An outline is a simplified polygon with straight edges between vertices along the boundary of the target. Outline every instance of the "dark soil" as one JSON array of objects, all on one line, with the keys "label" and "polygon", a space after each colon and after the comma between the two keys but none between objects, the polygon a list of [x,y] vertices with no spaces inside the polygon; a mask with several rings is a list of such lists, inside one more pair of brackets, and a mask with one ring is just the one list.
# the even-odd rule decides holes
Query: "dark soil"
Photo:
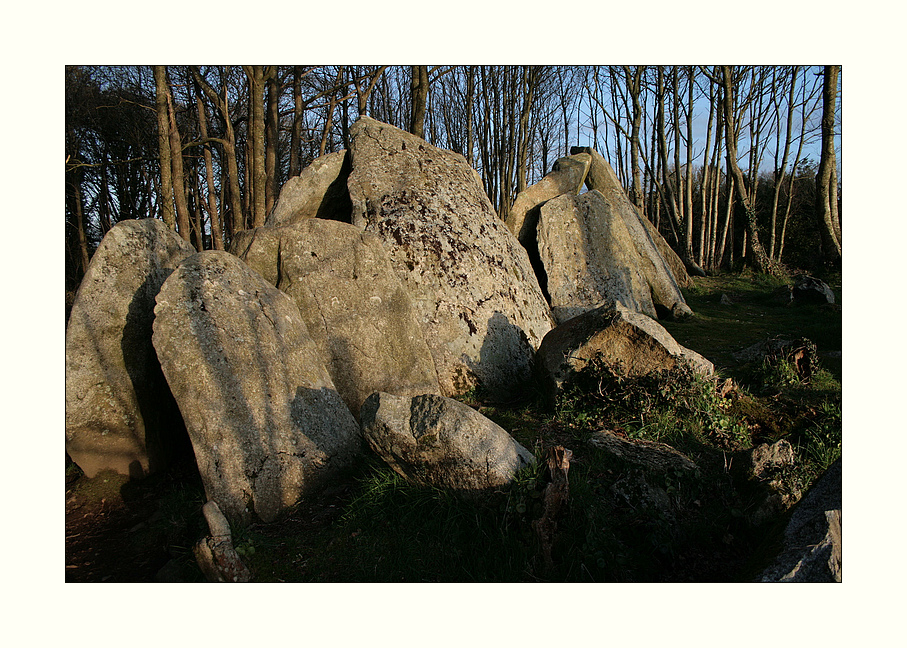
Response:
[{"label": "dark soil", "polygon": [[[676,488],[673,519],[638,510],[609,491],[615,480],[632,477],[635,470],[603,460],[595,449],[582,441],[585,433],[572,422],[558,422],[529,408],[488,406],[473,397],[465,401],[510,431],[526,447],[562,445],[575,451],[570,474],[573,509],[562,519],[563,545],[555,548],[563,560],[554,574],[536,570],[531,522],[538,517],[538,497],[544,478],[479,506],[371,476],[369,466],[302,502],[279,521],[234,530],[234,543],[257,582],[527,581],[634,581],[711,582],[752,580],[779,549],[786,513],[756,529],[745,522],[744,514],[758,503],[761,494],[727,471],[734,457],[730,450],[688,448],[710,479],[648,478],[658,488]],[[191,457],[163,473],[136,482],[110,472],[88,479],[67,457],[65,523],[66,582],[203,582],[191,548],[209,532],[201,512],[205,499],[200,477]],[[686,322],[664,323],[676,340],[712,359],[723,373],[745,384],[750,372],[733,359],[733,352],[773,335],[806,336],[815,341],[824,364],[840,381],[841,311],[822,307],[784,308],[770,302],[772,285],[756,285],[748,276],[699,279],[695,288],[685,292],[697,316]],[[793,388],[764,390],[752,383],[750,397],[738,399],[736,408],[747,422],[753,444],[787,438],[796,445],[824,419],[820,405],[840,402],[840,386],[837,395]],[[719,302],[721,293],[733,296],[730,306]],[[522,514],[513,511],[516,502],[525,501]],[[832,285],[840,302],[840,283]]]}]

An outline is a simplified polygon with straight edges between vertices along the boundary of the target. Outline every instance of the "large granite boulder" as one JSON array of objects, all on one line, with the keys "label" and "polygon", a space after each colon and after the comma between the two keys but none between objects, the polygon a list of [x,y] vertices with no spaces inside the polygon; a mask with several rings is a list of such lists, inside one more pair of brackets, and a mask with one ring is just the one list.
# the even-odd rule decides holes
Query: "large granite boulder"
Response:
[{"label": "large granite boulder", "polygon": [[710,375],[714,372],[714,365],[699,354],[678,344],[660,324],[647,316],[611,302],[564,322],[547,334],[537,353],[536,364],[539,380],[550,403],[571,377],[582,370],[594,359],[598,358],[621,375],[636,377],[676,368],[679,364],[686,364],[699,374]]},{"label": "large granite boulder", "polygon": [[182,427],[178,411],[162,374],[151,340],[155,298],[165,280],[194,249],[160,221],[145,219],[122,221],[109,230],[95,253],[75,298],[66,332],[66,451],[87,476],[92,477],[104,468],[135,477],[141,477],[162,467],[169,459]]},{"label": "large granite boulder", "polygon": [[439,394],[440,388],[432,357],[410,299],[394,270],[387,252],[378,237],[350,224],[320,219],[306,219],[286,227],[264,227],[254,230],[240,257],[253,269],[296,302],[309,334],[321,351],[336,389],[357,418],[362,404],[372,392],[382,391],[398,395]]},{"label": "large granite boulder", "polygon": [[584,147],[573,147],[570,151],[574,154],[586,153],[591,157],[589,172],[586,177],[586,184],[589,189],[600,192],[611,211],[623,219],[628,230],[633,244],[640,257],[640,268],[651,290],[651,296],[654,303],[665,316],[676,318],[684,318],[692,313],[685,301],[673,273],[665,260],[635,207],[630,201],[612,168],[604,158],[592,148]]},{"label": "large granite boulder", "polygon": [[291,178],[283,185],[276,203],[265,224],[271,226],[288,225],[303,219],[318,218],[350,222],[351,212],[351,204],[346,184],[349,173],[349,158],[347,150],[326,154],[316,159],[297,176]]},{"label": "large granite boulder", "polygon": [[353,223],[378,236],[388,250],[393,266],[413,301],[435,363],[443,394],[456,395],[480,385],[492,397],[511,398],[531,375],[532,354],[553,322],[525,250],[496,215],[474,172],[461,155],[433,147],[417,137],[363,116],[351,127],[351,171],[348,184],[353,205]]},{"label": "large granite boulder", "polygon": [[826,471],[809,490],[794,510],[784,534],[784,544],[781,554],[760,576],[761,582],[842,582],[842,576],[842,467],[840,457]]},{"label": "large granite boulder", "polygon": [[434,395],[424,395],[408,398],[376,392],[365,401],[361,414],[363,436],[371,448],[400,475],[415,483],[468,491],[481,491],[507,485],[520,468],[534,462],[533,455],[496,424],[466,405],[452,399]]},{"label": "large granite boulder", "polygon": [[655,318],[656,313],[648,284],[640,269],[640,260],[626,224],[599,192],[591,191],[579,196],[564,194],[541,205],[537,234],[539,256],[547,278],[547,290],[555,320],[560,323],[594,308],[607,301],[619,301],[623,306]]},{"label": "large granite boulder", "polygon": [[152,339],[165,375],[185,421],[208,498],[215,500],[231,522],[248,523],[256,517],[267,523],[350,464],[361,450],[361,439],[356,422],[336,390],[319,351],[310,338],[295,303],[234,256],[226,252],[206,251],[186,259],[164,284],[158,296]]},{"label": "large granite boulder", "polygon": [[544,202],[563,194],[577,195],[582,188],[591,162],[591,156],[581,153],[576,155],[560,158],[554,164],[551,171],[542,180],[519,193],[507,217],[506,223],[511,232],[517,237],[524,246],[529,246],[534,238],[539,213],[538,208]]}]

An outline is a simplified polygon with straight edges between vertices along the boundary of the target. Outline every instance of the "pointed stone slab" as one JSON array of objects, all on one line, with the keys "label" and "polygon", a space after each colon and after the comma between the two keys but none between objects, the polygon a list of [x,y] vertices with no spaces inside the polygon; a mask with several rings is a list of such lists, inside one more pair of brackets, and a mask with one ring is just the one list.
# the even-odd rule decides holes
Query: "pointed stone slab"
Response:
[{"label": "pointed stone slab", "polygon": [[636,377],[663,370],[670,370],[683,363],[702,375],[709,376],[714,372],[714,365],[701,355],[681,345],[654,319],[611,302],[560,324],[546,336],[537,354],[536,363],[537,374],[549,403],[553,403],[557,395],[572,376],[584,369],[597,355],[609,366],[627,376]]},{"label": "pointed stone slab", "polygon": [[373,450],[399,474],[411,482],[468,491],[480,491],[503,486],[509,483],[519,469],[535,461],[534,456],[499,426],[468,406],[452,399],[434,395],[423,395],[410,398],[376,392],[365,401],[361,415],[363,436]]},{"label": "pointed stone slab", "polygon": [[591,163],[586,182],[588,189],[600,192],[611,210],[623,219],[641,260],[640,268],[651,290],[652,301],[664,315],[678,319],[688,317],[692,312],[685,300],[670,268],[658,250],[651,236],[643,224],[641,216],[628,198],[610,164],[598,153],[590,147],[572,147],[571,152],[575,154],[586,153],[591,156]]},{"label": "pointed stone slab", "polygon": [[257,518],[267,523],[352,463],[362,448],[357,423],[335,389],[319,351],[310,338],[295,303],[234,256],[226,252],[206,251],[186,259],[165,283],[157,297],[153,341],[165,375],[185,421],[208,498],[216,501],[230,522],[246,524]]},{"label": "pointed stone slab", "polygon": [[618,301],[625,307],[655,317],[656,314],[648,284],[640,270],[639,256],[623,219],[612,208],[596,190],[577,196],[565,194],[542,204],[537,235],[539,255],[547,277],[547,288],[554,317],[560,323],[595,308],[606,301]]},{"label": "pointed stone slab", "polygon": [[349,169],[349,156],[345,150],[318,157],[298,175],[291,178],[283,185],[276,204],[266,221],[266,225],[273,226],[289,225],[304,219],[317,218],[350,222],[351,214],[351,205],[346,185]]}]

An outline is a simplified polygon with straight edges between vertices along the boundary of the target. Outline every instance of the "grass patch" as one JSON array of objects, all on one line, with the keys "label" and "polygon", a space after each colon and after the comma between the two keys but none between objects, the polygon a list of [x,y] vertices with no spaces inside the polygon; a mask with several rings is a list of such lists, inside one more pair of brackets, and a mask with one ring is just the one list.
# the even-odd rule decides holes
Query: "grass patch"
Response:
[{"label": "grass patch", "polygon": [[[826,354],[841,349],[841,308],[778,305],[772,294],[785,280],[750,274],[697,278],[685,294],[695,316],[684,322],[661,322],[678,342],[715,362],[718,379],[705,379],[684,368],[642,378],[629,378],[594,360],[548,411],[530,389],[522,404],[485,403],[478,389],[461,399],[502,427],[537,456],[537,463],[521,471],[510,486],[477,497],[409,483],[374,456],[369,458],[336,490],[308,498],[277,522],[234,529],[234,545],[258,581],[329,582],[715,582],[753,579],[773,556],[785,517],[782,511],[755,522],[765,502],[765,484],[755,482],[740,470],[752,445],[786,439],[795,447],[797,464],[778,473],[791,490],[805,491],[842,452],[840,358]],[[206,531],[200,512],[203,495],[198,488],[166,489],[160,512],[146,527],[181,561],[192,561],[188,550]],[[544,490],[550,479],[543,457],[554,444],[572,449],[569,507],[558,521],[550,568],[544,563],[534,524],[544,513]],[[667,443],[694,460],[697,470],[668,469],[659,471],[618,459],[593,443],[594,433],[604,427],[625,438]],[[744,364],[733,354],[763,340],[776,337],[811,340],[816,352],[808,377],[784,353]],[[81,495],[96,501],[119,494],[121,483],[79,477],[76,469],[67,467],[67,479]],[[718,390],[728,376],[738,385],[729,391]],[[840,280],[831,284],[840,303]]]}]

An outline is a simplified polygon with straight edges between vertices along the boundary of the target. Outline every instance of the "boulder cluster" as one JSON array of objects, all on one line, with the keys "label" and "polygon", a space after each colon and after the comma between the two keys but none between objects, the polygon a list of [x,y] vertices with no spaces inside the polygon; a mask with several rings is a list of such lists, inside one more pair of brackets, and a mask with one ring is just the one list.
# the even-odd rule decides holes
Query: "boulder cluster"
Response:
[{"label": "boulder cluster", "polygon": [[415,482],[472,491],[501,487],[535,457],[500,427],[454,398],[474,389],[499,402],[519,397],[531,381],[542,380],[552,397],[591,352],[637,374],[688,363],[701,373],[712,373],[712,363],[676,343],[654,319],[691,315],[678,286],[690,281],[680,262],[627,198],[606,160],[588,148],[558,161],[542,181],[519,194],[506,222],[498,217],[476,173],[461,155],[437,148],[394,127],[363,117],[352,127],[350,149],[324,156],[286,183],[264,226],[236,234],[228,251],[196,251],[156,219],[125,221],[112,228],[98,248],[73,305],[66,337],[66,451],[89,477],[107,469],[142,478],[166,465],[181,439],[189,439],[208,497],[230,522],[269,521],[352,465],[369,448],[403,476]]}]

